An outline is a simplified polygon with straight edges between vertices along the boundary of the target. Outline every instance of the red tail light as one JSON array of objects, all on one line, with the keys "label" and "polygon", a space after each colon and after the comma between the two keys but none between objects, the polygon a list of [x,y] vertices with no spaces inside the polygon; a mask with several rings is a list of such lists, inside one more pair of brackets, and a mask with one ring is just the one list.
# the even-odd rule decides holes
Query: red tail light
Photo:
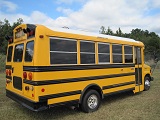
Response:
[{"label": "red tail light", "polygon": [[6,71],[6,75],[8,76],[9,75],[9,71],[7,69]]},{"label": "red tail light", "polygon": [[29,80],[32,80],[32,74],[31,71],[28,75]]},{"label": "red tail light", "polygon": [[23,72],[23,78],[26,79],[27,77],[27,73],[25,72]]},{"label": "red tail light", "polygon": [[9,74],[11,77],[11,70],[9,70]]}]

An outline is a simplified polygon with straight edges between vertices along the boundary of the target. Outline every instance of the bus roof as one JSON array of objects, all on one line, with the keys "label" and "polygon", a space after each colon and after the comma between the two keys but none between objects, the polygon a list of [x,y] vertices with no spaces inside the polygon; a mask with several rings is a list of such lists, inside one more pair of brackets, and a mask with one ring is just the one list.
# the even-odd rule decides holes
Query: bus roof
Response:
[{"label": "bus roof", "polygon": [[133,39],[121,37],[114,36],[101,34],[90,32],[83,31],[77,30],[73,30],[65,28],[55,28],[47,26],[47,28],[48,28],[54,31],[61,32],[69,33],[74,34],[78,34],[88,36],[97,37],[101,38],[110,39],[118,40],[130,42],[141,43],[140,41],[137,41]]}]

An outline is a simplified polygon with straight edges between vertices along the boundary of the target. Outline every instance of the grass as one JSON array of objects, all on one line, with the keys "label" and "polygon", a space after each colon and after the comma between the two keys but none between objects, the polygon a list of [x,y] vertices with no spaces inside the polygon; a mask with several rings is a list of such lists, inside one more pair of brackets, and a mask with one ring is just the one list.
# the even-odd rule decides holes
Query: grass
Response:
[{"label": "grass", "polygon": [[120,94],[107,97],[103,100],[101,106],[98,111],[91,113],[87,114],[82,112],[78,110],[73,110],[67,107],[61,106],[52,108],[48,110],[39,112],[33,112],[23,107],[17,103],[10,99],[5,96],[5,75],[4,73],[0,73],[0,118],[4,120],[14,119],[17,120],[37,120],[35,119],[42,120],[46,119],[73,120],[96,120],[100,119],[109,120],[150,120],[154,119],[155,120],[159,120],[160,118],[160,74],[160,69],[156,69],[153,75],[155,79],[152,83],[151,89],[149,91],[145,91],[137,94],[133,94],[132,92],[128,92]]}]

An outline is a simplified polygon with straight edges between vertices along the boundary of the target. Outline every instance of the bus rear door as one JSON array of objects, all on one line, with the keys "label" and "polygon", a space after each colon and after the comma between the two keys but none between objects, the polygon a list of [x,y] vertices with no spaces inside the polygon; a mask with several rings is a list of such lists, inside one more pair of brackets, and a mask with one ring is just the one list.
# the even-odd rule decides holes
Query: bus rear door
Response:
[{"label": "bus rear door", "polygon": [[14,87],[16,91],[22,93],[23,83],[22,85],[23,81],[23,59],[24,47],[24,43],[19,43],[15,45],[14,48],[13,55],[12,70],[13,87],[13,89]]}]

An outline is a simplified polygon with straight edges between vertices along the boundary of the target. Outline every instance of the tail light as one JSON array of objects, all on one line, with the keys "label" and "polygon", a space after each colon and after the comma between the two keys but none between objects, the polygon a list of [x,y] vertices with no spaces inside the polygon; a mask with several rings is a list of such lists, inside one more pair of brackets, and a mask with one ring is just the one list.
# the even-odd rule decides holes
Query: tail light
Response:
[{"label": "tail light", "polygon": [[6,70],[6,74],[7,76],[11,76],[11,70]]},{"label": "tail light", "polygon": [[7,70],[9,71],[9,75],[11,76],[11,70]]},{"label": "tail light", "polygon": [[23,78],[26,79],[27,77],[27,73],[25,72],[23,72]]},{"label": "tail light", "polygon": [[6,75],[8,76],[9,75],[9,71],[7,69],[6,71]]},{"label": "tail light", "polygon": [[30,73],[32,72],[28,73],[28,76],[29,80],[32,80],[32,73]]}]

